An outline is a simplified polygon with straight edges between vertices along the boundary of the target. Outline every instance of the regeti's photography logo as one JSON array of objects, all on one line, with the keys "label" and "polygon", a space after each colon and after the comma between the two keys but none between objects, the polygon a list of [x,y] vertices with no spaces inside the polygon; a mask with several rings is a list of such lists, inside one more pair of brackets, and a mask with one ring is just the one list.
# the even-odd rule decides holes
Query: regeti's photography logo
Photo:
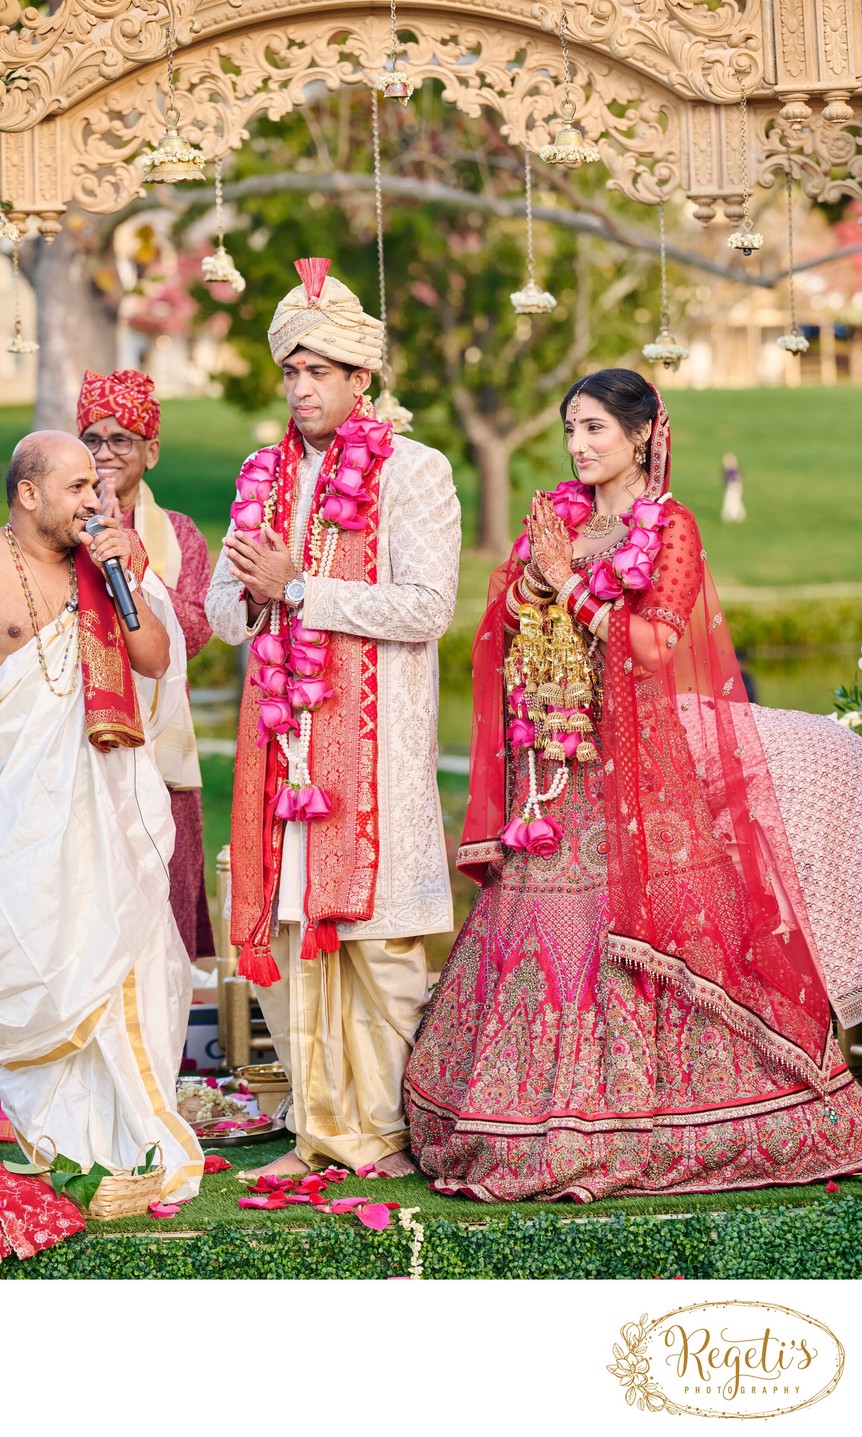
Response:
[{"label": "regeti's photography logo", "polygon": [[696,1304],[675,1310],[653,1321],[646,1315],[621,1327],[621,1342],[613,1343],[614,1362],[606,1369],[623,1384],[627,1404],[643,1411],[743,1419],[777,1416],[817,1403],[836,1388],[844,1368],[844,1348],[833,1332],[817,1319],[778,1304],[731,1300]]}]

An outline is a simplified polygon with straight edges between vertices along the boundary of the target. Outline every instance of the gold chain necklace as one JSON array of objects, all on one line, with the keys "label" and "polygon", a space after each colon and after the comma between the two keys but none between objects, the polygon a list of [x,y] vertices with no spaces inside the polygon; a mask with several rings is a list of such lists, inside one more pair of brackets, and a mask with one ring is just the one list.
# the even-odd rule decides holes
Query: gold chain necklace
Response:
[{"label": "gold chain necklace", "polygon": [[[63,690],[58,689],[48,670],[47,662],[39,628],[35,600],[24,569],[23,556],[10,524],[4,528],[12,557],[24,591],[37,649],[37,659],[48,687],[55,696],[62,698],[69,696],[75,689],[78,677],[77,671],[80,652],[80,632],[78,624],[72,623],[63,652],[60,667],[55,680],[60,684],[66,671],[73,643],[77,645],[70,688]],[[69,555],[69,580],[71,596],[64,606],[67,612],[76,612],[78,607],[77,590],[77,578],[73,557]],[[59,614],[55,622],[57,635],[62,634],[62,620]]]}]

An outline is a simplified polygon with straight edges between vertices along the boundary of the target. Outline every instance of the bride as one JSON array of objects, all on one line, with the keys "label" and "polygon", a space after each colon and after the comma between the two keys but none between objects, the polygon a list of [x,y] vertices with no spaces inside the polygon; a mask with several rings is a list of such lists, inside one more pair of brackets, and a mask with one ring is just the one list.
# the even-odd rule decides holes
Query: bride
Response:
[{"label": "bride", "polygon": [[616,1194],[710,1191],[807,1182],[862,1168],[862,1096],[832,1039],[830,1001],[842,1034],[862,1019],[862,965],[858,930],[840,926],[850,907],[838,870],[825,874],[837,813],[813,811],[802,781],[813,768],[835,777],[835,802],[853,809],[858,791],[838,778],[862,758],[857,739],[823,719],[750,708],[692,513],[670,495],[670,429],[664,405],[656,390],[633,371],[610,368],[575,383],[560,408],[577,477],[536,498],[510,560],[495,572],[474,647],[475,702],[469,806],[458,866],[482,885],[429,1006],[405,1080],[413,1152],[438,1191],[486,1200],[597,1199]]}]

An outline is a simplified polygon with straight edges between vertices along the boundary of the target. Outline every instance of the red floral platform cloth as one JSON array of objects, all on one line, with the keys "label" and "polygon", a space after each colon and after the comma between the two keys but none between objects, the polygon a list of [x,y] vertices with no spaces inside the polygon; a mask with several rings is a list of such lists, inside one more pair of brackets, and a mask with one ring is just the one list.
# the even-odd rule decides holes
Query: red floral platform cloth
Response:
[{"label": "red floral platform cloth", "polygon": [[0,1167],[0,1262],[14,1253],[19,1259],[26,1259],[85,1228],[85,1221],[80,1211],[68,1198],[57,1196],[47,1184],[38,1178],[10,1174]]}]

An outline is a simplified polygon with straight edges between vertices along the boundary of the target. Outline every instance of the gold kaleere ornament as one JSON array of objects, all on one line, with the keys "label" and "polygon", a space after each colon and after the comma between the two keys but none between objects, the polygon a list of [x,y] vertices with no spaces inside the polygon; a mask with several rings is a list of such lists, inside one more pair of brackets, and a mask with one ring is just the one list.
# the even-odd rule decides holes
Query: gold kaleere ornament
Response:
[{"label": "gold kaleere ornament", "polygon": [[557,300],[550,292],[542,290],[535,281],[534,270],[532,191],[531,162],[529,152],[525,152],[524,172],[525,176],[525,204],[526,208],[528,281],[524,287],[510,295],[510,300],[516,313],[525,315],[549,313],[557,307]]},{"label": "gold kaleere ornament", "polygon": [[390,388],[391,370],[388,364],[388,338],[384,238],[382,180],[378,89],[372,85],[371,94],[372,128],[372,146],[373,154],[380,316],[383,323],[381,381],[383,387],[374,405],[374,411],[381,421],[391,423],[394,433],[401,434],[412,432],[413,413],[398,401]]},{"label": "gold kaleere ornament", "polygon": [[788,353],[799,355],[809,350],[809,342],[799,329],[796,316],[794,273],[794,244],[792,194],[792,176],[789,166],[785,172],[785,184],[787,203],[788,227],[788,279],[791,323],[789,333],[780,336],[776,341],[777,345]]},{"label": "gold kaleere ornament", "polygon": [[178,127],[180,118],[174,96],[173,33],[171,25],[167,26],[168,100],[164,116],[166,129],[158,145],[148,154],[140,157],[143,183],[179,183],[205,181],[204,165],[205,159],[202,151],[195,147],[180,134]]},{"label": "gold kaleere ornament", "polygon": [[659,204],[661,295],[660,328],[655,340],[643,347],[642,352],[645,358],[651,363],[661,363],[667,370],[678,371],[681,362],[689,357],[690,350],[678,343],[670,329],[667,287],[666,262],[666,236],[664,212],[664,203],[662,199]]},{"label": "gold kaleere ornament", "polygon": [[28,340],[24,338],[20,307],[20,291],[21,287],[19,252],[21,236],[15,225],[12,255],[14,308],[13,336],[6,345],[7,352],[17,355],[29,355],[37,353],[40,347],[36,340]]},{"label": "gold kaleere ornament", "polygon": [[575,168],[601,160],[600,153],[596,146],[586,139],[580,126],[575,123],[575,107],[570,98],[570,81],[571,75],[566,27],[567,19],[564,8],[561,13],[559,30],[564,74],[564,98],[560,108],[561,123],[556,132],[553,143],[542,147],[539,152],[542,161],[549,164]]},{"label": "gold kaleere ornament", "polygon": [[217,238],[218,242],[214,254],[202,258],[201,267],[204,279],[209,283],[227,283],[236,294],[243,294],[247,283],[224,246],[224,216],[222,178],[222,162],[220,157],[215,163],[215,195]]},{"label": "gold kaleere ornament", "polygon": [[753,224],[749,210],[750,201],[747,132],[747,96],[743,87],[740,102],[740,131],[741,165],[743,192],[742,196],[743,210],[742,228],[729,236],[727,242],[729,248],[739,251],[746,257],[750,257],[752,253],[761,249],[764,241],[763,234],[753,231]]}]

